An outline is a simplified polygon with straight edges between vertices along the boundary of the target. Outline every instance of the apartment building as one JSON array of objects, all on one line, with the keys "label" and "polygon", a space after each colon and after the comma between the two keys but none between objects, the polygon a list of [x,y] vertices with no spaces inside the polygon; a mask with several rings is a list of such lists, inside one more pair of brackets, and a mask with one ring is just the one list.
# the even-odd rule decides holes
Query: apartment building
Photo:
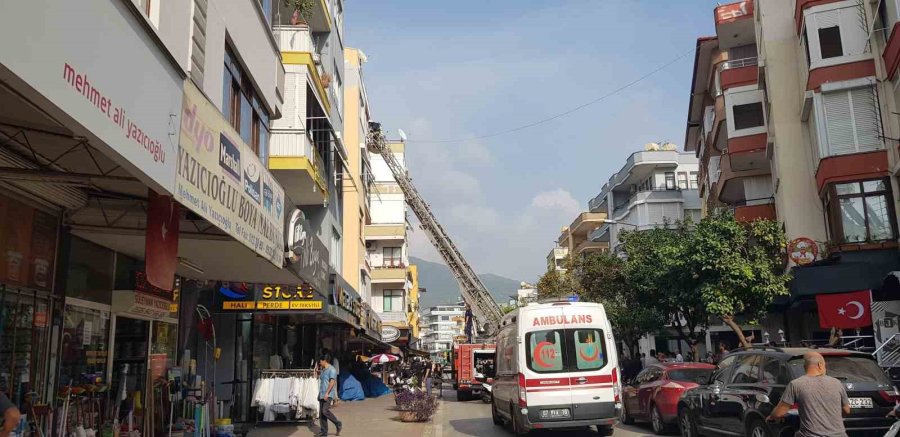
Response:
[{"label": "apartment building", "polygon": [[896,181],[898,126],[893,71],[900,45],[892,31],[898,19],[895,2],[780,0],[759,0],[720,5],[713,11],[717,35],[698,39],[685,145],[700,161],[699,185],[705,208],[731,208],[738,219],[775,218],[783,224],[789,242],[790,267],[793,271],[790,297],[777,303],[786,316],[766,323],[785,329],[791,342],[827,336],[817,322],[815,295],[872,289],[877,300],[886,275],[900,268],[897,246]]},{"label": "apartment building", "polygon": [[[398,328],[401,332],[401,337],[410,335],[409,314],[410,292],[412,288],[407,238],[407,206],[404,195],[389,168],[380,154],[369,152],[371,162],[374,187],[370,196],[371,224],[366,225],[365,233],[367,256],[372,269],[371,276],[371,306],[378,313],[385,324]],[[405,143],[391,141],[388,145],[398,161],[405,166]]]},{"label": "apartment building", "polygon": [[464,336],[464,327],[465,306],[461,305],[444,305],[431,307],[422,318],[425,328],[422,333],[422,348],[431,355],[432,360],[442,362],[446,360],[448,352],[452,350],[454,339],[460,336]]},{"label": "apartment building", "polygon": [[567,270],[566,261],[568,257],[568,247],[555,247],[548,253],[547,260],[547,267],[548,271],[553,270],[563,272]]},{"label": "apartment building", "polygon": [[619,233],[623,230],[646,230],[690,219],[695,222],[699,220],[701,211],[698,186],[698,161],[692,152],[678,152],[673,144],[660,145],[651,142],[641,151],[631,154],[623,167],[606,182],[598,195],[589,201],[590,213],[605,217],[589,234],[588,239],[596,244],[608,245],[615,252],[620,249]]},{"label": "apartment building", "polygon": [[566,249],[566,253],[574,257],[581,256],[590,253],[608,251],[608,246],[606,242],[596,242],[587,237],[591,231],[597,227],[603,224],[607,217],[605,213],[599,212],[583,212],[578,214],[570,225],[562,228],[560,235],[557,240],[557,246]]},{"label": "apartment building", "polygon": [[344,138],[347,145],[348,167],[344,175],[343,194],[343,228],[344,232],[343,275],[350,284],[359,284],[357,289],[364,302],[371,302],[371,275],[372,269],[366,249],[365,229],[371,222],[370,205],[371,191],[374,187],[371,163],[367,150],[366,141],[369,130],[370,113],[368,96],[363,78],[363,66],[366,61],[365,55],[361,50],[347,47],[344,51],[344,76],[346,80],[344,91]]}]

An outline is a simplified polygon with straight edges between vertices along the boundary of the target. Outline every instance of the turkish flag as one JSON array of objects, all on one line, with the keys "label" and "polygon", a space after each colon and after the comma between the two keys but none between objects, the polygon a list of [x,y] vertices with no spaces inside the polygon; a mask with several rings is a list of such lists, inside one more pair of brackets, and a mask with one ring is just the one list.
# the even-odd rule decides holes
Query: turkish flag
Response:
[{"label": "turkish flag", "polygon": [[171,292],[173,289],[177,264],[179,233],[179,206],[171,196],[160,195],[152,190],[148,190],[148,204],[145,255],[146,274],[147,280],[150,284],[163,290]]},{"label": "turkish flag", "polygon": [[831,294],[821,294],[816,296],[820,326],[827,329],[832,328],[856,328],[872,326],[871,301],[871,290],[864,290],[849,293]]}]

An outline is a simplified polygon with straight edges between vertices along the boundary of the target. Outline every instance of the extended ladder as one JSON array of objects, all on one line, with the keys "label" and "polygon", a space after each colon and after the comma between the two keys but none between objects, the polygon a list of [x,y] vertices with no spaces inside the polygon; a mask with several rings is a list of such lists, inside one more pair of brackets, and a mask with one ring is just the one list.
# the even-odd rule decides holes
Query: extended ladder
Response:
[{"label": "extended ladder", "polygon": [[378,123],[371,123],[367,141],[368,148],[380,154],[391,171],[396,181],[403,192],[407,202],[419,220],[423,229],[438,252],[459,283],[463,298],[470,306],[476,318],[489,336],[493,336],[498,330],[502,316],[502,312],[499,306],[494,300],[477,275],[466,261],[449,236],[437,220],[429,207],[410,180],[404,167],[399,163],[387,143]]}]

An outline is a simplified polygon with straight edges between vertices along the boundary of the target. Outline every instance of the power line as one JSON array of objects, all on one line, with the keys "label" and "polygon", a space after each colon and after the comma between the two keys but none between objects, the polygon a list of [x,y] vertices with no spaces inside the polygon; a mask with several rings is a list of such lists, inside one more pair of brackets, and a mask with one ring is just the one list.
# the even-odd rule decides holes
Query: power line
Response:
[{"label": "power line", "polygon": [[459,143],[495,137],[531,128],[563,117],[578,111],[620,93],[649,78],[680,60],[689,54],[694,52],[694,47],[673,59],[652,70],[636,79],[597,98],[555,115],[523,125],[497,132],[470,137],[448,140],[422,140],[411,138],[408,142],[425,143]]}]

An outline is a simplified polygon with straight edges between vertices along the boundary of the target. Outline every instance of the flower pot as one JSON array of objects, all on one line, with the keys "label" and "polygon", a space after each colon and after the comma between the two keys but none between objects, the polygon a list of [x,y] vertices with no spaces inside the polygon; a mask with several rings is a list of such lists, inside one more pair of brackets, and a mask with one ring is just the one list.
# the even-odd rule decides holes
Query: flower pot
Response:
[{"label": "flower pot", "polygon": [[416,416],[416,411],[400,411],[399,414],[400,420],[403,422],[422,422],[427,421],[427,419],[423,420],[418,420]]}]

